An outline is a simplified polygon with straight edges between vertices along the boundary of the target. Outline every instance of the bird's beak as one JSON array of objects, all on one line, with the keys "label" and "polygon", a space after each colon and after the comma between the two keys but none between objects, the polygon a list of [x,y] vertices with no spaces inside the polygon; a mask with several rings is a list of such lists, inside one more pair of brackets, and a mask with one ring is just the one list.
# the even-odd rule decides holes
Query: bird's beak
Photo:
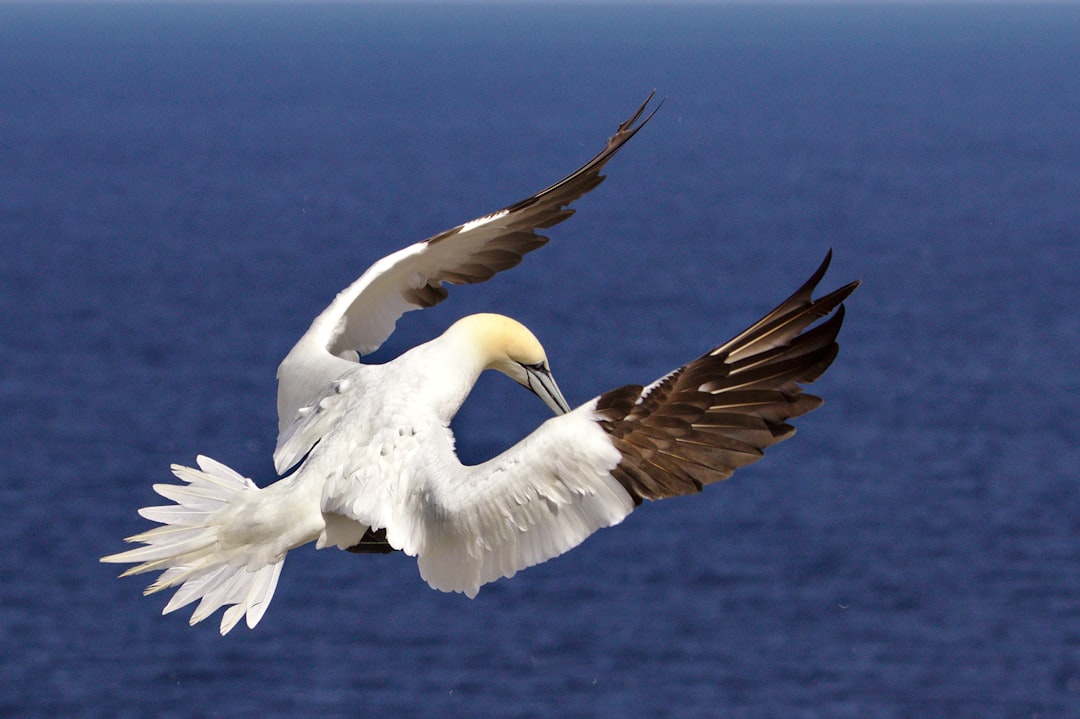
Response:
[{"label": "bird's beak", "polygon": [[560,415],[570,412],[570,407],[563,396],[550,372],[547,368],[535,367],[526,367],[527,387],[544,401],[555,414]]}]

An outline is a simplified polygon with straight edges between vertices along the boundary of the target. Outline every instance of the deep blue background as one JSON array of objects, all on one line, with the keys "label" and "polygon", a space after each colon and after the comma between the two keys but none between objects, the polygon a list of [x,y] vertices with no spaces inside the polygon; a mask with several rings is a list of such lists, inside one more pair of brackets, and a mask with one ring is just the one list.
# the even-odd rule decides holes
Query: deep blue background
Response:
[{"label": "deep blue background", "polygon": [[[1080,379],[1080,9],[1076,5],[961,7],[516,7],[0,5],[0,437],[0,714],[34,716],[1068,717],[1080,715]],[[291,555],[264,623],[219,638],[215,620],[189,629],[183,615],[157,616],[164,599],[141,597],[142,579],[119,580],[98,558],[147,525],[135,515],[173,463],[206,453],[265,483],[272,479],[275,366],[316,313],[372,261],[399,247],[529,194],[584,162],[654,86],[667,104],[610,166],[609,177],[520,269],[405,319],[384,357],[431,336],[468,311],[499,310],[527,322],[545,342],[561,386],[573,404],[627,381],[649,381],[740,329],[797,287],[831,246],[837,253],[826,287],[859,277],[834,368],[814,387],[828,403],[799,422],[800,436],[701,496],[649,505],[566,556],[485,588],[475,601],[429,590],[405,556],[361,557],[305,548]],[[498,377],[485,379],[456,424],[463,456],[478,460],[511,443],[545,417],[539,402]]]}]

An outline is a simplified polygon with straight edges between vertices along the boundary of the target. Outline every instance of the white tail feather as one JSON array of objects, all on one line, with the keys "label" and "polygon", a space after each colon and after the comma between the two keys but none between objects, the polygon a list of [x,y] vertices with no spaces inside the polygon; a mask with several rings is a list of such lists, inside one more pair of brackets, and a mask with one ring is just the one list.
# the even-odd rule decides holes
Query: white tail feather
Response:
[{"label": "white tail feather", "polygon": [[[120,576],[163,570],[162,575],[146,589],[147,595],[173,587],[179,587],[162,612],[169,613],[199,600],[190,622],[194,625],[222,607],[227,607],[220,625],[221,634],[226,634],[246,615],[247,627],[254,628],[262,617],[275,591],[287,548],[268,553],[259,545],[223,541],[222,533],[238,515],[240,509],[254,506],[261,491],[253,482],[214,460],[200,456],[197,460],[199,470],[173,465],[172,472],[187,485],[165,484],[154,485],[154,491],[177,504],[140,509],[140,516],[164,525],[126,539],[146,545],[102,558],[103,563],[138,563]],[[256,556],[269,556],[268,561],[260,561]]]}]

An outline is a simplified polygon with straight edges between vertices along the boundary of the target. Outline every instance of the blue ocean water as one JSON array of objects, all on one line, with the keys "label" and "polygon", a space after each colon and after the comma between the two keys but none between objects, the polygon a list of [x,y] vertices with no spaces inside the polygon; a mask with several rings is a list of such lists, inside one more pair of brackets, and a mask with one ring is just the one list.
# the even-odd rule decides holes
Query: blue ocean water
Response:
[{"label": "blue ocean water", "polygon": [[[0,712],[6,716],[1063,717],[1080,716],[1080,379],[1080,6],[516,6],[0,4],[0,512]],[[275,366],[314,315],[368,264],[392,250],[534,192],[587,160],[653,87],[667,99],[661,111],[609,167],[608,178],[522,267],[404,319],[383,357],[430,337],[464,313],[496,309],[525,321],[545,343],[560,385],[573,404],[625,382],[649,381],[739,330],[796,288],[831,246],[837,254],[825,286],[865,280],[849,302],[840,358],[815,388],[827,404],[799,422],[799,436],[700,496],[648,505],[565,556],[489,586],[474,601],[429,590],[408,558],[295,551],[262,625],[219,637],[214,620],[189,629],[183,615],[158,616],[164,602],[96,560],[147,524],[135,515],[172,464],[206,453],[267,484],[273,477]],[[485,378],[455,424],[463,457],[477,461],[514,442],[546,417],[538,402],[500,378]]]}]

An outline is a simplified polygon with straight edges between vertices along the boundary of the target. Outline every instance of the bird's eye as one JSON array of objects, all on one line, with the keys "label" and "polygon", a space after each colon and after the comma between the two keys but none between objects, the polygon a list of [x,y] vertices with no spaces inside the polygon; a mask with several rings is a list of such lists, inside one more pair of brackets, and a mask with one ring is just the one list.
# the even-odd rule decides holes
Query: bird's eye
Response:
[{"label": "bird's eye", "polygon": [[547,365],[545,361],[541,361],[533,364],[522,363],[522,366],[528,369],[536,371],[547,371]]}]

